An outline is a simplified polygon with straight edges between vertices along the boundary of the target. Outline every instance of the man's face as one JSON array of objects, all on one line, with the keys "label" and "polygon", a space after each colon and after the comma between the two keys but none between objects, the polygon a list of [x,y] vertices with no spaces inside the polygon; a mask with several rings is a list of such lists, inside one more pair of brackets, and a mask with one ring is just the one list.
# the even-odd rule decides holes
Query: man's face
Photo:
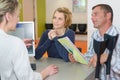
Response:
[{"label": "man's face", "polygon": [[94,27],[99,29],[100,27],[104,27],[104,25],[105,25],[107,21],[107,17],[105,13],[101,8],[102,7],[97,6],[99,7],[94,8],[92,11],[92,17],[91,18],[94,25]]}]

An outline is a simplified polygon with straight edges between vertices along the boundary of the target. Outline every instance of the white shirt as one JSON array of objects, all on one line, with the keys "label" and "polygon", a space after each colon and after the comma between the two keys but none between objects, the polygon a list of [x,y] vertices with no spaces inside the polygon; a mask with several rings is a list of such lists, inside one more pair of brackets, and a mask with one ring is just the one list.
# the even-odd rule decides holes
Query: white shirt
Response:
[{"label": "white shirt", "polygon": [[7,34],[3,31],[0,28],[0,74],[1,80],[42,80],[41,74],[33,71],[31,68],[30,64],[27,50],[25,45],[23,41],[18,38]]},{"label": "white shirt", "polygon": [[[113,51],[111,63],[111,69],[110,80],[120,80],[120,33],[120,29],[112,25],[108,30],[106,33],[110,35],[115,36],[117,34],[119,34],[119,35],[116,45],[115,49]],[[91,57],[95,54],[93,47],[93,39],[96,39],[98,41],[103,41],[104,39],[105,38],[101,37],[99,31],[98,30],[94,32],[91,38],[91,40],[88,52],[85,54],[86,59],[89,61]],[[101,74],[101,80],[106,80],[106,74],[105,65],[102,65]]]}]

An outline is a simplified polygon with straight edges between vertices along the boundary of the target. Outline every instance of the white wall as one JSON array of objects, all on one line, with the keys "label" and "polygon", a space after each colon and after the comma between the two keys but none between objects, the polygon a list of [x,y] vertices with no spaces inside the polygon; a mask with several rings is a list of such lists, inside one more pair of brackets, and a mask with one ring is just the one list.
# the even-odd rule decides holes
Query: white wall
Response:
[{"label": "white wall", "polygon": [[[26,21],[33,21],[34,19],[34,13],[33,10],[34,12],[33,5],[33,0],[23,0],[23,20]],[[29,1],[29,5],[28,3]],[[27,5],[26,6],[26,4],[27,4]]]},{"label": "white wall", "polygon": [[54,10],[58,8],[59,7],[65,7],[69,8],[70,12],[71,11],[73,15],[72,19],[73,23],[87,23],[87,18],[86,13],[73,13],[72,10],[72,0],[46,0],[46,23],[51,23],[52,18]]},{"label": "white wall", "polygon": [[[34,21],[35,23],[34,22],[35,28],[35,38],[39,37],[38,36],[37,23],[37,13],[36,8],[37,10],[36,4],[36,0],[23,0],[23,7],[22,5],[23,11],[23,20],[26,21]],[[28,2],[29,2],[29,3],[28,4]]]},{"label": "white wall", "polygon": [[119,21],[120,17],[120,5],[118,0],[88,0],[88,9],[87,7],[88,15],[88,20],[87,18],[88,22],[88,44],[89,46],[90,37],[92,33],[95,29],[94,30],[93,25],[91,19],[91,14],[92,10],[91,10],[93,6],[97,5],[97,4],[101,3],[104,4],[102,3],[107,4],[108,4],[112,7],[114,15],[113,21],[113,25],[118,26],[116,27],[120,27],[120,19]]}]

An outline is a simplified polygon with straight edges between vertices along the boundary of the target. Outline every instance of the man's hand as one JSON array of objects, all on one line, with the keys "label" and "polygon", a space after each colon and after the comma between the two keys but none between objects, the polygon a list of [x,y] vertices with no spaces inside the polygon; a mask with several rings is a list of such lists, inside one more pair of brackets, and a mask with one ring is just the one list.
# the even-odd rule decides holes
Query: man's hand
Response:
[{"label": "man's hand", "polygon": [[97,55],[95,53],[94,55],[90,60],[88,64],[89,66],[93,65],[91,66],[96,67],[97,59]]},{"label": "man's hand", "polygon": [[68,52],[68,57],[70,61],[71,62],[75,63],[76,62],[73,56],[73,54],[69,53]]},{"label": "man's hand", "polygon": [[[93,65],[91,66],[96,67],[97,59],[97,55],[95,54],[90,60],[88,65],[90,66]],[[108,54],[107,53],[103,53],[102,55],[101,53],[100,60],[100,64],[104,64],[107,60],[108,58]]]},{"label": "man's hand", "polygon": [[107,61],[108,57],[109,54],[107,53],[103,53],[100,57],[100,64],[103,64]]}]

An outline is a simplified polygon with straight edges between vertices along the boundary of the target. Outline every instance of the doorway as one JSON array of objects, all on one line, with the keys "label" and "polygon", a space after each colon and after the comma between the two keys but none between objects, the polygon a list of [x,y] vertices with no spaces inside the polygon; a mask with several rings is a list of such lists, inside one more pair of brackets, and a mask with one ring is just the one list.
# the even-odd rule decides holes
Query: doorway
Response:
[{"label": "doorway", "polygon": [[37,9],[36,4],[37,6],[36,1],[37,0],[23,0],[22,5],[23,3],[23,8],[22,6],[23,10],[23,21],[33,21],[35,26],[35,40],[37,37],[37,16],[36,18],[37,14]]}]

